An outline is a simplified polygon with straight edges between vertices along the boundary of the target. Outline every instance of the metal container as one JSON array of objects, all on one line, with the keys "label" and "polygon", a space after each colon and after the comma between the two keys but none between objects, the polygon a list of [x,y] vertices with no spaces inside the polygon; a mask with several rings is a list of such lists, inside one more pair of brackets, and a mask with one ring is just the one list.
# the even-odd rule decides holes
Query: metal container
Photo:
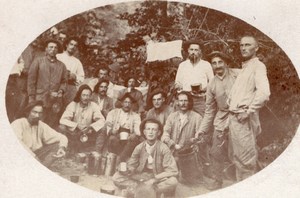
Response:
[{"label": "metal container", "polygon": [[102,163],[101,164],[102,156],[97,153],[93,152],[88,155],[88,168],[87,172],[92,175],[101,175],[102,173],[101,165]]},{"label": "metal container", "polygon": [[113,153],[110,153],[107,155],[106,164],[104,175],[107,176],[111,176],[115,173],[116,165],[116,161],[117,155]]}]

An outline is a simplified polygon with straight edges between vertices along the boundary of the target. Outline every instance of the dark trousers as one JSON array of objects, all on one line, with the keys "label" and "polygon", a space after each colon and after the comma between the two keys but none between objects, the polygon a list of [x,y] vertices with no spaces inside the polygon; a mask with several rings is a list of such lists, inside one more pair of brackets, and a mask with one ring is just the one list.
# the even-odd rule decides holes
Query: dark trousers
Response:
[{"label": "dark trousers", "polygon": [[93,131],[92,133],[86,134],[88,137],[88,138],[87,142],[81,142],[80,140],[80,136],[84,133],[76,128],[73,132],[68,130],[64,125],[60,125],[59,127],[59,131],[65,135],[68,139],[68,148],[76,153],[79,152],[83,152],[89,150],[89,149],[92,150],[94,149],[98,134],[97,132]]},{"label": "dark trousers", "polygon": [[124,140],[120,140],[119,136],[117,135],[110,135],[108,139],[108,152],[111,152],[116,154],[119,155],[120,161],[121,162],[125,162],[131,155],[134,149],[140,142],[138,137],[133,138],[135,139]]},{"label": "dark trousers", "polygon": [[52,143],[54,144],[45,145],[41,148],[35,151],[36,156],[43,165],[49,168],[54,162],[57,158],[52,156],[56,154],[59,148],[59,143]]}]

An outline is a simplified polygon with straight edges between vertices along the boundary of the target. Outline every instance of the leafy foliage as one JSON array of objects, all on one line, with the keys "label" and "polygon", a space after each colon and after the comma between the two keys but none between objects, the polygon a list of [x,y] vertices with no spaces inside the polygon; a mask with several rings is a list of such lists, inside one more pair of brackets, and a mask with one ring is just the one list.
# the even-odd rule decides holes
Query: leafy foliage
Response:
[{"label": "leafy foliage", "polygon": [[[170,90],[176,74],[177,67],[181,60],[175,58],[165,61],[146,63],[146,43],[151,40],[155,42],[171,41],[179,39],[183,40],[196,39],[203,43],[203,59],[211,52],[216,50],[225,52],[233,58],[232,67],[240,67],[241,59],[238,40],[240,36],[247,32],[255,34],[260,43],[259,57],[267,66],[269,80],[272,95],[268,104],[261,112],[261,117],[263,133],[258,140],[261,147],[277,144],[278,151],[274,152],[275,157],[281,153],[294,134],[299,124],[300,116],[300,83],[296,72],[291,62],[284,52],[269,38],[253,27],[244,22],[224,13],[203,7],[178,2],[156,1],[146,1],[142,2],[133,2],[126,4],[119,4],[102,7],[74,16],[54,26],[59,30],[55,35],[49,30],[42,34],[36,41],[41,41],[49,37],[59,37],[60,33],[64,32],[69,36],[76,36],[80,38],[82,43],[79,56],[85,68],[87,76],[91,76],[95,68],[105,65],[119,64],[120,70],[115,80],[118,84],[128,75],[137,75],[144,74],[148,80],[162,86],[166,90]],[[186,55],[183,48],[183,55]]]}]

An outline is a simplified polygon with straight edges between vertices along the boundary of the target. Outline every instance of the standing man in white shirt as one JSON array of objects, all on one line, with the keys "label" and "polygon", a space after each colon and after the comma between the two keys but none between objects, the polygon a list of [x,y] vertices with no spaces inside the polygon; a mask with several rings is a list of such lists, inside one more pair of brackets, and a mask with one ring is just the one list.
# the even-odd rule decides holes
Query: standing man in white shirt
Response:
[{"label": "standing man in white shirt", "polygon": [[66,92],[64,96],[65,96],[65,103],[68,104],[73,100],[75,96],[77,91],[77,87],[83,82],[85,75],[83,68],[83,66],[79,59],[74,56],[74,54],[76,51],[78,47],[79,42],[77,38],[73,37],[71,37],[66,41],[65,50],[63,53],[59,54],[56,55],[57,59],[64,63],[68,71],[68,79]]},{"label": "standing man in white shirt", "polygon": [[176,76],[175,81],[177,88],[181,89],[181,90],[190,92],[191,90],[191,85],[196,84],[201,84],[201,91],[205,91],[208,83],[213,77],[213,71],[211,66],[210,63],[202,59],[201,60],[202,55],[202,51],[200,47],[200,43],[196,41],[188,41],[187,46],[188,58],[179,65]]},{"label": "standing man in white shirt", "polygon": [[248,35],[242,37],[240,41],[240,48],[243,60],[241,73],[237,77],[235,82],[232,87],[228,100],[230,114],[229,117],[229,140],[232,144],[229,157],[236,167],[236,172],[237,180],[240,181],[256,173],[258,154],[256,144],[256,136],[261,133],[261,128],[259,118],[259,111],[265,104],[269,100],[270,92],[269,82],[267,76],[266,66],[257,58],[256,53],[259,48],[258,42],[255,37]]},{"label": "standing man in white shirt", "polygon": [[213,71],[210,63],[202,59],[202,55],[201,44],[197,41],[188,41],[186,47],[187,45],[188,58],[179,65],[176,76],[175,81],[175,87],[179,90],[191,92],[192,91],[191,86],[200,85],[200,93],[202,93],[202,97],[193,97],[194,103],[195,103],[194,110],[203,116],[205,109],[205,93],[208,82],[214,77]]}]

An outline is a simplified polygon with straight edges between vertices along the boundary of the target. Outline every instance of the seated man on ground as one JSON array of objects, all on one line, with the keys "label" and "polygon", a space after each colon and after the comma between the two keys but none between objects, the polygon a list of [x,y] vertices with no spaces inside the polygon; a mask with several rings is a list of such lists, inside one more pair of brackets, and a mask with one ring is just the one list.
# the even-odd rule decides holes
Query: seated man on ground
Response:
[{"label": "seated man on ground", "polygon": [[62,133],[66,134],[69,140],[69,145],[71,150],[75,152],[82,151],[83,149],[87,149],[94,146],[100,129],[104,126],[105,120],[100,110],[98,105],[90,100],[91,95],[92,91],[90,87],[84,84],[85,85],[81,85],[73,101],[67,106],[60,120],[60,125],[59,127]]},{"label": "seated man on ground", "polygon": [[178,93],[177,98],[179,110],[172,113],[169,116],[164,127],[163,134],[161,140],[168,145],[171,150],[179,151],[178,150],[182,149],[189,144],[191,139],[194,138],[196,131],[199,131],[201,122],[202,120],[202,116],[192,110],[193,106],[193,101],[190,94],[185,91],[181,91],[183,92]]},{"label": "seated man on ground", "polygon": [[[137,195],[138,191],[139,191],[137,187],[138,182],[143,182],[148,188],[156,192],[157,195],[164,193],[174,193],[177,185],[177,179],[178,171],[176,163],[169,148],[163,143],[158,139],[162,132],[162,126],[160,122],[154,119],[145,119],[142,123],[140,127],[146,140],[139,144],[134,150],[130,158],[125,166],[123,167],[120,166],[119,171],[113,176],[113,180],[115,185],[121,188],[127,188],[127,194],[135,194],[135,197],[142,197]],[[146,197],[150,197],[150,194],[147,194]]]},{"label": "seated man on ground", "polygon": [[126,80],[125,84],[126,88],[123,88],[125,89],[119,91],[115,105],[118,108],[120,108],[122,104],[120,103],[123,103],[119,100],[128,92],[135,101],[132,105],[132,110],[135,112],[140,113],[144,112],[144,103],[143,96],[142,92],[136,89],[135,87],[136,83],[136,79],[134,77],[130,77]]},{"label": "seated man on ground", "polygon": [[108,152],[113,153],[119,156],[120,162],[125,162],[130,156],[136,145],[139,144],[140,132],[139,126],[141,122],[140,116],[136,113],[131,110],[131,106],[134,100],[129,93],[126,93],[121,99],[122,104],[122,108],[114,109],[108,113],[105,125],[97,140],[96,147],[96,152],[102,153],[103,149],[106,139],[108,139]]},{"label": "seated man on ground", "polygon": [[25,109],[25,116],[21,118],[14,121],[11,125],[18,138],[28,151],[46,167],[51,168],[51,166],[56,159],[62,157],[66,154],[65,151],[68,144],[68,139],[62,134],[57,132],[46,124],[40,120],[43,113],[43,101],[32,101]]}]

